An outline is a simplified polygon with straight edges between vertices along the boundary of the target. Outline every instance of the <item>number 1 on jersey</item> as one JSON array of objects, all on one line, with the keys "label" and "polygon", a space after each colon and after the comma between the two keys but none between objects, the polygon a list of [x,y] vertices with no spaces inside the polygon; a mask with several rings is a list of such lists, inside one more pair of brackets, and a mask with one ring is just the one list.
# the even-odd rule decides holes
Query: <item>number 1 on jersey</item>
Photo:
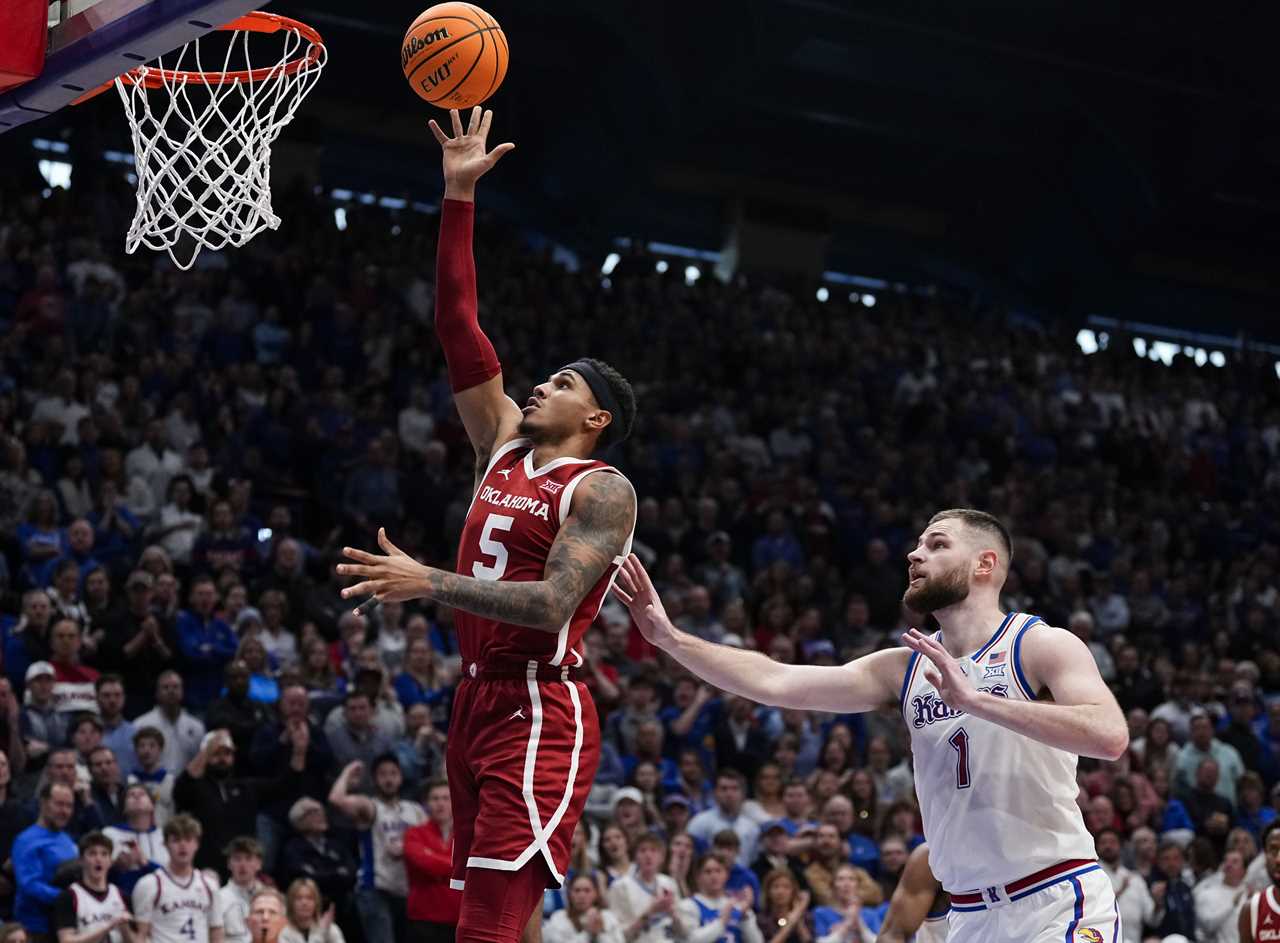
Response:
[{"label": "number 1 on jersey", "polygon": [[957,752],[957,767],[956,771],[957,789],[968,789],[971,784],[969,765],[969,738],[963,727],[958,729],[954,735],[948,741]]},{"label": "number 1 on jersey", "polygon": [[490,581],[500,580],[504,574],[508,561],[508,552],[505,546],[493,536],[495,531],[511,531],[515,518],[506,515],[490,514],[486,520],[479,541],[479,545],[482,552],[493,557],[495,562],[491,566],[476,562],[472,564],[472,575],[478,579]]}]

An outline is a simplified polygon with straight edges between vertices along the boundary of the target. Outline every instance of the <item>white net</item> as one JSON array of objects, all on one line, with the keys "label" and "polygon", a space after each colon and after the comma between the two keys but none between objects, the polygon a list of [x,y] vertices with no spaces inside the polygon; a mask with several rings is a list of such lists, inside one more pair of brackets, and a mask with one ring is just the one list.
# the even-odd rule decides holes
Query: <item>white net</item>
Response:
[{"label": "white net", "polygon": [[[281,222],[272,209],[270,174],[271,146],[318,79],[327,57],[324,45],[291,27],[272,33],[241,29],[221,31],[228,40],[220,71],[209,73],[201,59],[200,40],[191,41],[175,54],[171,67],[159,60],[115,81],[132,131],[137,177],[137,208],[126,239],[126,251],[132,253],[141,245],[167,253],[180,269],[190,269],[202,248],[241,247],[265,228],[277,229]],[[255,45],[283,37],[283,50],[274,66],[254,68],[250,60],[250,36],[256,36]]]}]

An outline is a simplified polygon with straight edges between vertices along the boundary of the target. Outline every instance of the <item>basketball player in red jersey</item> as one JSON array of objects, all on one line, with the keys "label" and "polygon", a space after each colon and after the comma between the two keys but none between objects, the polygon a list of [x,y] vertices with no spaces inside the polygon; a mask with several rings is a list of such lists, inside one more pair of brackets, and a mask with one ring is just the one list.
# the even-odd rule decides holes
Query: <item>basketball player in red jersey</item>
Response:
[{"label": "basketball player in red jersey", "polygon": [[1280,943],[1280,819],[1268,823],[1261,836],[1267,873],[1272,882],[1271,886],[1251,896],[1243,905],[1238,921],[1239,940],[1243,943]]},{"label": "basketball player in red jersey", "polygon": [[476,455],[475,492],[461,538],[456,574],[421,565],[394,547],[380,528],[378,540],[385,557],[347,548],[339,572],[364,578],[342,595],[370,595],[383,602],[425,598],[453,607],[463,667],[449,731],[447,763],[456,835],[451,886],[463,890],[458,942],[512,943],[522,934],[538,940],[543,891],[564,884],[572,837],[598,764],[600,738],[596,710],[575,670],[584,664],[581,642],[631,545],[636,513],[635,491],[619,472],[590,455],[625,438],[635,417],[635,397],[627,381],[602,361],[586,358],[570,362],[535,388],[522,409],[505,394],[499,360],[477,321],[475,274],[471,250],[475,184],[513,145],[485,149],[492,113],[475,108],[465,133],[458,112],[452,110],[453,138],[429,123],[443,150],[445,186],[438,251],[436,323],[458,409]]}]

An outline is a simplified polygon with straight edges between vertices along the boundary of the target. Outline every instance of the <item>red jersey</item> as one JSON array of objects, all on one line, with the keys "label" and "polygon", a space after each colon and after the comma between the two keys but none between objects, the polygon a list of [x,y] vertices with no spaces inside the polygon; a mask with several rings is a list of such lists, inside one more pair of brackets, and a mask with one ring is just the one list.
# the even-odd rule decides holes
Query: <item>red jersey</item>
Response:
[{"label": "red jersey", "polygon": [[[534,581],[543,579],[549,551],[570,510],[574,492],[583,479],[594,473],[620,474],[613,466],[595,460],[564,457],[535,469],[531,440],[520,438],[509,441],[494,452],[470,506],[461,537],[456,573],[484,580]],[[624,558],[630,552],[635,525],[621,553],[596,582],[557,634],[455,611],[454,622],[463,664],[523,666],[533,659],[554,666],[579,666],[585,662],[580,643],[598,612]]]},{"label": "red jersey", "polygon": [[1254,943],[1278,943],[1280,939],[1280,892],[1274,884],[1249,898],[1247,905],[1249,914],[1250,940]]}]

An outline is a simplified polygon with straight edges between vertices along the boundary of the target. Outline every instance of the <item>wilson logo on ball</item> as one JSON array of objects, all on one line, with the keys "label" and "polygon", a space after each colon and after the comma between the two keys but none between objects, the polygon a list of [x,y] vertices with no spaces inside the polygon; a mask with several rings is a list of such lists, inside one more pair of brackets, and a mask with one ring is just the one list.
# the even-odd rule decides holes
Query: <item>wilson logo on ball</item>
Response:
[{"label": "wilson logo on ball", "polygon": [[414,19],[404,36],[401,48],[402,69],[410,87],[423,99],[442,108],[467,108],[485,101],[501,86],[507,70],[509,51],[507,39],[501,27],[493,17],[481,8],[466,2],[443,2],[431,7]]},{"label": "wilson logo on ball", "polygon": [[402,68],[408,65],[411,58],[437,41],[450,38],[447,28],[442,27],[419,35],[411,35],[402,50]]}]

